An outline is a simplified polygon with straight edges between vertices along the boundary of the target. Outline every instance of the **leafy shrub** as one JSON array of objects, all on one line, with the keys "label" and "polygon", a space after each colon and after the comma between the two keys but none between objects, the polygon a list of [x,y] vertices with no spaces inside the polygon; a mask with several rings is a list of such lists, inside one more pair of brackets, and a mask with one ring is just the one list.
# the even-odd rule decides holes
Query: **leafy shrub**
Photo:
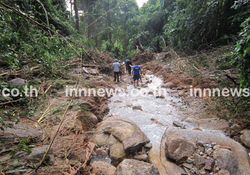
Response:
[{"label": "leafy shrub", "polygon": [[243,88],[246,87],[250,87],[250,18],[249,18],[244,22],[242,24],[242,31],[240,34],[240,39],[237,43],[235,47],[234,53],[235,59],[235,64],[240,68],[241,74],[241,85]]}]

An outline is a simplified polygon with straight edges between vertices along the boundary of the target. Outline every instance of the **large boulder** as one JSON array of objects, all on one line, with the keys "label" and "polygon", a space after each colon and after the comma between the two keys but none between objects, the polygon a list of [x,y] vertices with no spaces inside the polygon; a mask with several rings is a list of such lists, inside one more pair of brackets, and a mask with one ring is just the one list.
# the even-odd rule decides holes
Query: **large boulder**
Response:
[{"label": "large boulder", "polygon": [[[108,119],[100,123],[97,127],[97,134],[94,135],[93,140],[98,146],[108,145],[110,146],[116,144],[118,140],[118,142],[122,143],[125,152],[128,153],[134,153],[142,149],[142,148],[145,144],[149,143],[149,140],[143,132],[135,125],[129,122],[113,118],[108,118]],[[108,139],[101,139],[103,138],[110,138]]]},{"label": "large boulder", "polygon": [[157,169],[151,164],[141,161],[130,159],[125,159],[119,164],[116,171],[116,175],[159,175],[159,173]]},{"label": "large boulder", "polygon": [[242,134],[240,137],[242,143],[249,148],[250,148],[250,130],[245,130],[241,132]]}]

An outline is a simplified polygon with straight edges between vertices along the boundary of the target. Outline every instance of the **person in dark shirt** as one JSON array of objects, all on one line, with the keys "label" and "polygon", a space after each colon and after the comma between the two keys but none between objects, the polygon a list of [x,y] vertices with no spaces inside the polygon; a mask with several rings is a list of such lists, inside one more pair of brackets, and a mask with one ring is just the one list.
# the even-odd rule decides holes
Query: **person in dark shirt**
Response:
[{"label": "person in dark shirt", "polygon": [[125,63],[126,67],[126,70],[129,75],[131,75],[131,71],[132,67],[131,69],[132,65],[132,61],[130,59],[126,59]]}]

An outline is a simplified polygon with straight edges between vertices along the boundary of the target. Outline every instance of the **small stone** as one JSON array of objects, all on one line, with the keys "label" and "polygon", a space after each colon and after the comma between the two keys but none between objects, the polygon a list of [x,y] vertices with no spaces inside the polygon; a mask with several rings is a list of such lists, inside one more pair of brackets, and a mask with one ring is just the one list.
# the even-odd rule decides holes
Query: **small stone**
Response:
[{"label": "small stone", "polygon": [[166,98],[162,95],[158,96],[155,97],[158,99],[164,99]]},{"label": "small stone", "polygon": [[194,159],[193,159],[190,157],[185,161],[190,164],[194,163]]},{"label": "small stone", "polygon": [[193,167],[193,165],[192,164],[184,163],[181,165],[186,168],[191,170]]},{"label": "small stone", "polygon": [[130,159],[125,159],[117,166],[116,175],[159,175],[159,173],[157,169],[151,164],[141,161]]},{"label": "small stone", "polygon": [[143,111],[142,106],[133,106],[132,109],[135,110]]},{"label": "small stone", "polygon": [[209,158],[205,160],[205,165],[204,169],[208,171],[211,171],[213,169],[215,162],[212,158]]},{"label": "small stone", "polygon": [[250,148],[250,130],[245,130],[241,132],[242,134],[240,137],[241,142],[246,146],[249,148]]},{"label": "small stone", "polygon": [[95,161],[94,163],[93,161],[92,168],[92,173],[98,175],[115,175],[116,168],[110,164],[106,162],[100,161]]},{"label": "small stone", "polygon": [[213,149],[211,148],[209,148],[205,150],[205,153],[210,156],[213,152]]},{"label": "small stone", "polygon": [[97,154],[95,155],[102,156],[108,156],[108,154],[107,150],[106,150],[103,148],[99,148],[97,149],[96,149],[95,153]]},{"label": "small stone", "polygon": [[153,95],[155,94],[151,91],[147,93],[149,94],[147,95]]},{"label": "small stone", "polygon": [[113,144],[110,148],[110,157],[114,160],[119,160],[123,159],[126,155],[124,148],[122,143],[118,142],[115,144]]},{"label": "small stone", "polygon": [[20,78],[16,78],[14,79],[13,79],[9,81],[10,85],[15,86],[24,86],[27,82],[28,81]]},{"label": "small stone", "polygon": [[151,149],[153,147],[152,144],[153,143],[147,143],[144,147],[147,149]]},{"label": "small stone", "polygon": [[148,155],[146,154],[141,154],[143,155],[138,155],[134,156],[134,159],[141,161],[145,161],[146,163],[148,160]]},{"label": "small stone", "polygon": [[197,168],[200,169],[205,166],[206,162],[206,161],[205,157],[203,157],[197,154],[194,154],[194,163]]},{"label": "small stone", "polygon": [[230,175],[230,172],[226,170],[221,170],[215,175]]},{"label": "small stone", "polygon": [[[40,161],[43,157],[49,146],[47,145],[43,145],[45,146],[36,147],[32,149],[30,154],[28,155],[27,160],[30,162],[35,163],[39,163]],[[52,158],[51,160],[52,156],[50,156],[52,151],[50,150],[49,154],[47,154],[46,160],[47,162],[51,162]]]},{"label": "small stone", "polygon": [[207,174],[205,170],[203,169],[199,171],[199,174],[202,175],[206,175]]},{"label": "small stone", "polygon": [[178,121],[174,121],[173,124],[176,128],[177,127],[184,129],[187,127],[182,123]]}]

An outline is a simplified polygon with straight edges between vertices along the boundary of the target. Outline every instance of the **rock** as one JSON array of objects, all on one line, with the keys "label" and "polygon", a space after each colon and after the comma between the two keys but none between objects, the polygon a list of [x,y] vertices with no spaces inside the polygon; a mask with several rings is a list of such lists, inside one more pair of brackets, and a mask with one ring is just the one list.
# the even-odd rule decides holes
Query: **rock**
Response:
[{"label": "rock", "polygon": [[154,92],[150,91],[149,93],[148,91],[148,95],[154,95]]},{"label": "rock", "polygon": [[113,144],[110,148],[110,155],[111,159],[115,160],[116,162],[116,160],[120,160],[124,158],[126,155],[125,150],[124,152],[123,144],[119,142],[115,143],[117,144]]},{"label": "rock", "polygon": [[168,158],[177,162],[177,163],[181,163],[183,161],[187,160],[195,151],[196,147],[194,143],[184,139],[178,138],[170,138],[166,143],[166,154],[167,158]]},{"label": "rock", "polygon": [[10,85],[15,86],[23,86],[27,84],[27,80],[19,78],[16,78],[9,81],[9,83]]},{"label": "rock", "polygon": [[[32,163],[39,163],[43,157],[47,150],[49,146],[50,145],[43,145],[45,146],[36,147],[32,149],[30,154],[28,155],[27,160]],[[49,162],[52,163],[53,161],[52,151],[50,149],[50,151],[45,160],[47,161],[45,162]]]},{"label": "rock", "polygon": [[221,170],[217,173],[215,174],[217,175],[230,175],[230,172],[226,170]]},{"label": "rock", "polygon": [[141,154],[143,155],[138,155],[134,156],[134,159],[141,161],[143,161],[147,162],[149,158],[147,154]]},{"label": "rock", "polygon": [[182,123],[178,121],[174,121],[173,124],[176,128],[177,127],[184,129],[187,127]]},{"label": "rock", "polygon": [[144,147],[147,149],[151,149],[153,147],[152,143],[147,143]]},{"label": "rock", "polygon": [[131,137],[128,138],[123,141],[123,144],[125,151],[133,154],[133,153],[138,151],[142,149],[141,148],[146,144],[149,143],[149,140],[143,132],[138,128],[137,128]]},{"label": "rock", "polygon": [[[4,140],[9,141],[19,140],[23,138],[28,138],[32,140],[33,141],[37,141],[42,138],[42,133],[39,129],[31,127],[31,126],[25,124],[19,123],[10,128],[5,128],[5,130],[0,132],[0,138],[1,142],[4,142]],[[2,139],[3,137],[3,141]]]},{"label": "rock", "polygon": [[155,97],[158,99],[164,99],[166,98],[162,95],[160,95]]},{"label": "rock", "polygon": [[206,163],[206,158],[203,156],[197,155],[199,154],[194,154],[194,163],[197,168],[200,169],[204,167]]},{"label": "rock", "polygon": [[87,131],[92,129],[95,128],[95,127],[98,122],[98,118],[91,112],[85,111],[80,111],[82,112],[78,112],[77,117],[76,123],[77,121],[77,123],[80,122],[82,126],[82,130]]},{"label": "rock", "polygon": [[215,160],[215,166],[219,167],[220,169],[224,169],[229,171],[231,175],[232,174],[239,174],[238,163],[238,162],[233,152],[227,149],[220,148],[220,149],[215,150],[213,156]]},{"label": "rock", "polygon": [[92,173],[96,175],[115,175],[116,169],[114,166],[106,162],[100,161],[96,161],[92,163]]},{"label": "rock", "polygon": [[[101,136],[106,135],[110,135],[114,136],[115,139],[122,143],[123,146],[126,153],[134,153],[142,149],[142,148],[145,144],[149,143],[149,140],[143,132],[135,125],[129,122],[117,119],[111,117],[100,123],[97,128],[97,133],[103,132]],[[95,142],[100,145],[100,142],[105,142],[104,139],[100,138],[100,136],[100,134],[96,134],[94,137]],[[114,142],[114,138],[113,140],[108,140],[107,139],[105,144],[110,145],[111,145],[114,144],[109,142]],[[97,138],[101,139],[101,141],[97,139]]]},{"label": "rock", "polygon": [[188,163],[185,163],[181,165],[186,168],[191,170],[192,168],[193,170],[193,165]]},{"label": "rock", "polygon": [[133,106],[132,109],[135,110],[143,111],[142,107],[140,106]]},{"label": "rock", "polygon": [[250,148],[250,130],[245,130],[241,132],[242,134],[240,137],[241,142],[246,146],[249,148]]},{"label": "rock", "polygon": [[99,73],[98,69],[88,68],[88,71],[90,75],[99,75]]},{"label": "rock", "polygon": [[108,148],[102,147],[101,148],[97,148],[95,151],[95,153],[97,156],[101,156],[106,157],[108,156]]},{"label": "rock", "polygon": [[91,141],[95,143],[96,145],[101,146],[105,146],[109,145],[109,141],[108,143],[110,136],[102,133],[96,133],[91,139]]},{"label": "rock", "polygon": [[83,67],[82,69],[84,73],[89,74],[89,70],[88,72],[87,68]]},{"label": "rock", "polygon": [[[215,160],[215,164],[213,169],[217,172],[221,169],[227,170],[230,174],[234,175],[249,175],[250,173],[249,157],[245,149],[242,145],[230,138],[226,136],[223,132],[217,131],[208,130],[200,131],[188,130],[184,130],[177,128],[172,128],[165,131],[163,142],[167,145],[165,147],[166,151],[165,154],[168,158],[167,146],[172,144],[176,146],[175,150],[173,145],[173,152],[181,152],[178,145],[175,140],[184,140],[187,142],[196,143],[198,139],[201,143],[207,143],[213,146],[214,151],[211,158]],[[211,143],[216,143],[216,146],[215,146]],[[179,158],[177,154],[176,159]],[[174,171],[169,170],[173,173]],[[192,157],[191,155],[187,157]],[[207,157],[207,155],[203,155]]]},{"label": "rock", "polygon": [[205,161],[205,165],[204,169],[208,171],[212,171],[214,167],[215,162],[214,159],[210,158],[207,158]]},{"label": "rock", "polygon": [[159,173],[157,169],[151,164],[141,161],[130,159],[125,159],[119,164],[116,171],[116,175],[159,175]]},{"label": "rock", "polygon": [[177,85],[171,82],[169,82],[167,83],[163,85],[162,84],[162,88],[168,88],[172,89],[177,87]]},{"label": "rock", "polygon": [[205,153],[210,156],[212,155],[213,151],[213,149],[211,148],[207,148],[209,149],[205,149]]}]

